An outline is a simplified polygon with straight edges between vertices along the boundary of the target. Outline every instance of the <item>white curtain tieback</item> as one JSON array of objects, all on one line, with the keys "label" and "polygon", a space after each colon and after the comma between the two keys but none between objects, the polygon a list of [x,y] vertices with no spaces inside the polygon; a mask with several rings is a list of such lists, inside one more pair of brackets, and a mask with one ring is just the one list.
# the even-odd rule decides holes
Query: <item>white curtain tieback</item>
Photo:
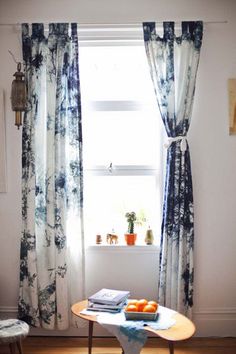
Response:
[{"label": "white curtain tieback", "polygon": [[187,137],[185,136],[180,136],[176,137],[168,137],[167,142],[163,145],[167,148],[169,148],[169,147],[172,143],[173,142],[181,140],[180,147],[181,152],[185,152],[187,148]]}]

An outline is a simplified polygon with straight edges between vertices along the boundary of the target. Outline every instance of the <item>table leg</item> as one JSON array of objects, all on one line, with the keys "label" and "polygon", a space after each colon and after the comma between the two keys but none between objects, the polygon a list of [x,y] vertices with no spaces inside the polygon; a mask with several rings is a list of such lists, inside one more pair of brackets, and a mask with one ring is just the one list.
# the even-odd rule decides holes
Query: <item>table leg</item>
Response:
[{"label": "table leg", "polygon": [[174,354],[174,342],[172,341],[168,341],[169,347],[169,352],[170,354]]},{"label": "table leg", "polygon": [[93,329],[93,321],[89,321],[89,327],[88,342],[88,354],[92,354],[92,345]]},{"label": "table leg", "polygon": [[18,348],[19,354],[23,354],[21,342],[21,340],[20,340],[16,342]]},{"label": "table leg", "polygon": [[10,350],[11,354],[15,354],[15,343],[9,343]]}]

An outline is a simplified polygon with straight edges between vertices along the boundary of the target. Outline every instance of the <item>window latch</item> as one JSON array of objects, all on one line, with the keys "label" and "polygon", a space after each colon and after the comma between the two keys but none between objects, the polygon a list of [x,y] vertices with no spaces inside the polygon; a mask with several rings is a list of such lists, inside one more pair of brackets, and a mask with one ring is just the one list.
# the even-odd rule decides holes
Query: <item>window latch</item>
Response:
[{"label": "window latch", "polygon": [[112,173],[113,171],[113,167],[112,162],[111,162],[108,168],[109,173]]}]

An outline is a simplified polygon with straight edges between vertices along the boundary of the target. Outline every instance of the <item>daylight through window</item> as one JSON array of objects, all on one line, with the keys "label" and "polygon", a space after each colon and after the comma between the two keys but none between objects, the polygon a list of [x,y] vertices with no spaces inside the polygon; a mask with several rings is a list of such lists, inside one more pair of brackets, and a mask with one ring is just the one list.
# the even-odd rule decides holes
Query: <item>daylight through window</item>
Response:
[{"label": "daylight through window", "polygon": [[80,51],[80,68],[84,155],[84,202],[85,236],[88,244],[94,244],[97,233],[101,235],[105,244],[105,234],[113,232],[119,236],[119,244],[124,244],[124,234],[127,230],[127,225],[125,217],[126,212],[135,211],[138,217],[138,222],[134,230],[138,233],[138,244],[144,244],[145,232],[149,226],[153,229],[156,243],[158,242],[160,231],[162,167],[162,125],[147,62],[144,45],[119,45],[81,46]]}]

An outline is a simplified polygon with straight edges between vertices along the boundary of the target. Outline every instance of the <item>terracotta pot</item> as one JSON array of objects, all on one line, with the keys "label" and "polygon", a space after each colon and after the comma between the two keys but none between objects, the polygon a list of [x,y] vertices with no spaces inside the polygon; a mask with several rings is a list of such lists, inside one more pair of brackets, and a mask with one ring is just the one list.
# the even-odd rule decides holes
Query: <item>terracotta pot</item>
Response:
[{"label": "terracotta pot", "polygon": [[136,239],[137,238],[137,234],[133,233],[135,234],[127,234],[129,233],[125,234],[125,238],[127,245],[135,245]]}]

